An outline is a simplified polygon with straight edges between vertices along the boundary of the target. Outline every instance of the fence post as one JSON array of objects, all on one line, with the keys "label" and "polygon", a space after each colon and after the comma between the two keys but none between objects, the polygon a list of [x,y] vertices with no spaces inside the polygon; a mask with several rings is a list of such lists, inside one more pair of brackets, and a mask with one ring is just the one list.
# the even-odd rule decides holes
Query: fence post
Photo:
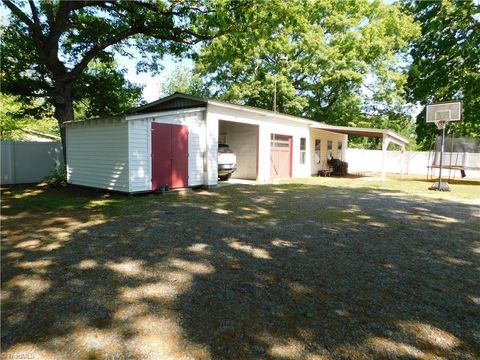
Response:
[{"label": "fence post", "polygon": [[11,147],[11,170],[12,178],[11,182],[12,184],[16,184],[16,180],[17,176],[16,171],[16,166],[15,143],[14,141],[10,141]]}]

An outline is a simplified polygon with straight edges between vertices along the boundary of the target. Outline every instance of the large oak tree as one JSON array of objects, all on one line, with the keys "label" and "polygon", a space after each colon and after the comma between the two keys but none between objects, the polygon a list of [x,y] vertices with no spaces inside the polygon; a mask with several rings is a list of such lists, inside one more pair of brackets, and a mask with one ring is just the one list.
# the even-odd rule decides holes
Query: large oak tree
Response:
[{"label": "large oak tree", "polygon": [[[132,58],[140,54],[141,58],[135,58],[139,70],[158,68],[160,60],[164,54],[182,55],[189,51],[191,45],[208,40],[234,28],[236,24],[243,25],[241,8],[252,4],[246,1],[221,1],[177,0],[137,1],[133,0],[105,1],[27,1],[1,0],[10,11],[12,19],[3,31],[2,42],[3,53],[2,76],[3,91],[28,99],[37,98],[44,99],[54,107],[54,115],[60,125],[63,143],[64,139],[63,122],[74,119],[74,103],[90,96],[88,113],[94,115],[103,110],[114,110],[107,94],[123,92],[125,101],[134,103],[138,96],[138,88],[125,82],[114,64],[113,56],[116,51]],[[133,47],[137,48],[133,54],[128,52]]]}]

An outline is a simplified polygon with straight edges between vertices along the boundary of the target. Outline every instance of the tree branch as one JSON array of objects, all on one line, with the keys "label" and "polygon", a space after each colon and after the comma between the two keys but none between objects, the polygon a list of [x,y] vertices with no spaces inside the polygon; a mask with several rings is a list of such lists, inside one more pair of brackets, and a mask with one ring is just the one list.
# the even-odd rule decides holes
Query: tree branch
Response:
[{"label": "tree branch", "polygon": [[69,80],[73,80],[77,78],[80,74],[87,66],[90,61],[102,51],[108,47],[122,41],[130,36],[134,35],[139,33],[138,29],[132,28],[124,31],[99,44],[94,45],[91,49],[87,51],[82,60],[68,73],[67,78]]},{"label": "tree branch", "polygon": [[[190,40],[187,42],[182,41],[182,42],[190,44],[194,44],[200,41],[205,41],[214,39],[213,38],[213,37],[209,35],[201,34],[185,29],[177,28],[173,28],[172,31],[177,35],[187,34],[197,39],[198,40]],[[177,41],[174,39],[173,39],[173,40]]]},{"label": "tree branch", "polygon": [[308,76],[309,75],[302,73],[303,74],[299,75],[294,79],[293,84],[295,87],[299,87],[302,81],[303,82]]},{"label": "tree branch", "polygon": [[35,25],[29,17],[19,8],[14,4],[11,2],[7,0],[2,0],[2,1],[6,7],[7,6],[14,15],[15,15],[22,21],[33,31],[35,31]]},{"label": "tree branch", "polygon": [[38,12],[36,7],[33,1],[34,0],[29,0],[29,4],[31,9],[33,20],[35,24],[35,25],[40,26],[40,20],[39,22]]},{"label": "tree branch", "polygon": [[16,16],[27,25],[31,32],[32,32],[35,43],[41,57],[46,58],[46,54],[43,48],[43,36],[38,16],[38,12],[32,0],[29,2],[32,10],[33,21],[19,8],[11,2],[7,0],[1,0],[12,12]]},{"label": "tree branch", "polygon": [[375,93],[375,91],[369,86],[364,83],[362,83],[362,87],[363,86],[368,90],[373,93]]},{"label": "tree branch", "polygon": [[[94,59],[99,53],[108,47],[124,40],[131,36],[141,34],[153,37],[155,39],[171,41],[192,45],[202,40],[208,40],[207,36],[200,35],[185,29],[173,28],[172,30],[176,35],[167,35],[157,36],[154,30],[151,30],[146,28],[132,27],[115,35],[101,43],[94,45],[91,49],[87,51],[83,58],[68,74],[66,78],[69,80],[73,80],[87,67],[88,63]],[[192,40],[181,37],[182,34],[187,34],[198,38],[198,40]]]},{"label": "tree branch", "polygon": [[72,1],[60,1],[58,9],[56,15],[54,16],[55,20],[51,25],[50,29],[50,33],[48,37],[50,42],[57,42],[61,35],[61,34],[67,25],[69,11],[80,8],[86,5],[85,4],[84,1],[70,2]]},{"label": "tree branch", "polygon": [[46,1],[44,2],[45,10],[46,14],[49,25],[50,29],[51,28],[53,23],[54,23],[55,19],[52,6],[51,1]]}]

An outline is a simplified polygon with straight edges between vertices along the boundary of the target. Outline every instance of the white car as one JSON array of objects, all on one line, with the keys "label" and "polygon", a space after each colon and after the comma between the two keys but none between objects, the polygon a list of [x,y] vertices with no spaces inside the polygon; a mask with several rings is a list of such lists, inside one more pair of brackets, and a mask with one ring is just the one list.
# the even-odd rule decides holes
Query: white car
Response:
[{"label": "white car", "polygon": [[227,144],[219,143],[218,146],[218,176],[220,180],[224,181],[230,179],[231,175],[237,168],[236,154],[232,152],[232,151]]}]

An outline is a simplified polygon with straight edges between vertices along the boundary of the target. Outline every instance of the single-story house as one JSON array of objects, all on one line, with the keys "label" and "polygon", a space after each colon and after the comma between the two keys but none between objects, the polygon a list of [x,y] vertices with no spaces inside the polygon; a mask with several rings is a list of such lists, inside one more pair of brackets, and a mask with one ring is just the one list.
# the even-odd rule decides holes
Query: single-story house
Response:
[{"label": "single-story house", "polygon": [[256,108],[176,93],[136,109],[131,113],[120,116],[69,122],[65,123],[66,135],[67,179],[72,184],[130,193],[156,191],[166,184],[171,188],[203,186],[214,186],[218,184],[218,142],[227,143],[237,156],[237,170],[232,177],[266,182],[276,178],[303,177],[313,175],[325,168],[328,154],[344,160],[348,134],[382,137],[385,151],[391,141],[404,147],[409,141],[389,130],[365,129],[333,126],[302,118]]}]

